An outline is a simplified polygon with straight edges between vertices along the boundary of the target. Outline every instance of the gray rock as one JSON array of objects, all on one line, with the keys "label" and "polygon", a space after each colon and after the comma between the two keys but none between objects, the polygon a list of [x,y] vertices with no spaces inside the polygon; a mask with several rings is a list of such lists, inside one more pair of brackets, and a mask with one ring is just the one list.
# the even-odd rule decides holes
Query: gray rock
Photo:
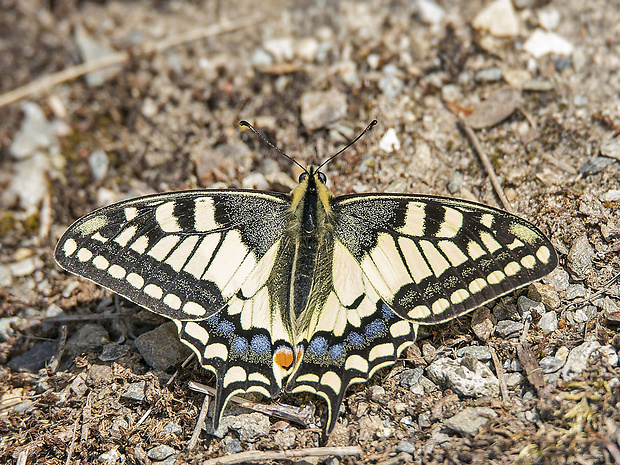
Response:
[{"label": "gray rock", "polygon": [[490,350],[488,346],[469,346],[458,349],[456,353],[457,357],[463,357],[467,355],[473,357],[478,360],[482,362],[487,362],[491,360],[491,354]]},{"label": "gray rock", "polygon": [[415,452],[415,448],[413,444],[408,441],[403,439],[403,440],[399,441],[399,442],[396,447],[396,452],[404,452],[413,455]]},{"label": "gray rock", "polygon": [[56,351],[57,343],[56,341],[44,341],[35,345],[30,349],[24,353],[12,358],[6,365],[14,371],[36,373],[41,369],[45,367]]},{"label": "gray rock", "polygon": [[419,368],[414,368],[416,369],[412,369],[404,370],[400,375],[400,380],[399,384],[404,387],[410,387],[415,385],[419,383],[419,380],[423,373],[423,369]]},{"label": "gray rock", "polygon": [[334,88],[328,91],[314,92],[308,92],[302,95],[301,100],[301,120],[304,126],[310,130],[316,130],[327,126],[345,117],[348,108],[346,96]]},{"label": "gray rock", "polygon": [[101,354],[99,355],[99,359],[104,362],[117,360],[122,357],[128,353],[130,348],[128,345],[124,344],[110,343],[103,346]]},{"label": "gray rock", "polygon": [[525,379],[523,375],[521,373],[517,372],[512,372],[514,373],[508,373],[505,375],[505,379],[506,385],[509,389],[514,389],[523,384],[523,383]]},{"label": "gray rock", "polygon": [[98,348],[110,342],[108,333],[104,327],[100,324],[88,323],[79,328],[77,332],[72,335],[67,342],[66,346],[66,350],[69,355],[74,356],[78,355],[87,350]]},{"label": "gray rock", "polygon": [[546,356],[541,359],[539,363],[540,368],[543,374],[555,373],[563,367],[565,363],[564,360],[554,356]]},{"label": "gray rock", "polygon": [[567,287],[567,289],[563,292],[562,297],[567,300],[573,300],[577,298],[582,298],[587,296],[587,290],[583,284],[572,284]]},{"label": "gray rock", "polygon": [[137,382],[136,382],[129,385],[121,396],[124,398],[130,399],[138,401],[143,401],[144,399],[146,387],[146,381],[142,380]]},{"label": "gray rock", "polygon": [[227,436],[224,440],[224,449],[227,454],[234,454],[239,453],[243,451],[240,440],[236,438],[231,438]]},{"label": "gray rock", "polygon": [[268,417],[261,413],[255,412],[248,414],[244,414],[233,416],[225,416],[221,422],[220,429],[228,430],[228,429],[236,431],[241,442],[253,443],[259,440],[260,438],[268,436],[271,426]]},{"label": "gray rock", "polygon": [[517,301],[517,305],[519,309],[520,314],[523,315],[527,313],[531,313],[533,312],[539,315],[543,315],[546,311],[545,307],[543,303],[532,300],[525,296],[520,296]]},{"label": "gray rock", "polygon": [[498,322],[497,326],[495,327],[495,331],[498,336],[505,338],[518,337],[522,331],[524,327],[523,323],[517,322],[510,320],[503,320]]},{"label": "gray rock", "polygon": [[577,279],[584,279],[589,272],[592,266],[592,260],[595,255],[594,249],[592,248],[586,235],[581,235],[573,243],[567,257],[567,265]]},{"label": "gray rock", "polygon": [[175,434],[175,435],[179,436],[181,435],[183,431],[180,425],[175,422],[171,421],[170,421],[163,427],[162,432],[165,434]]},{"label": "gray rock", "polygon": [[543,278],[543,283],[551,286],[557,291],[563,291],[567,289],[569,285],[569,273],[559,267],[550,274]]},{"label": "gray rock", "polygon": [[558,328],[558,322],[557,315],[555,311],[551,311],[544,314],[540,319],[538,323],[538,327],[546,334],[556,331]]},{"label": "gray rock", "polygon": [[613,367],[618,366],[619,360],[618,354],[612,345],[606,345],[602,346],[593,352],[590,356],[590,361],[596,358],[600,358],[603,363],[609,365]]},{"label": "gray rock", "polygon": [[291,428],[286,428],[288,429],[277,431],[274,435],[274,443],[278,446],[277,448],[281,450],[284,449],[290,449],[294,447],[297,439],[296,435],[295,430]]},{"label": "gray rock", "polygon": [[535,58],[539,58],[545,55],[552,54],[557,55],[570,56],[574,49],[572,44],[562,37],[555,33],[537,29],[528,39],[523,45],[523,50]]},{"label": "gray rock", "polygon": [[567,381],[569,381],[575,378],[587,368],[590,355],[600,347],[600,343],[597,341],[587,341],[579,346],[572,349],[569,354],[565,364],[562,370],[562,378]]},{"label": "gray rock", "polygon": [[471,436],[477,434],[478,430],[487,423],[492,418],[496,418],[498,415],[493,409],[484,407],[478,407],[474,408],[466,408],[450,418],[444,421],[444,425],[451,430],[460,434]]},{"label": "gray rock", "polygon": [[148,457],[152,460],[158,461],[162,461],[173,455],[177,453],[173,448],[167,445],[160,445],[150,449],[147,453]]},{"label": "gray rock", "polygon": [[180,342],[177,334],[176,325],[172,322],[163,324],[151,331],[141,334],[135,341],[136,347],[145,360],[147,364],[156,369],[165,371],[181,362],[190,355],[189,349]]},{"label": "gray rock", "polygon": [[369,392],[370,390],[370,399],[375,402],[383,402],[385,399],[386,392],[384,388],[380,386],[375,385],[370,387]]},{"label": "gray rock", "polygon": [[114,448],[105,453],[101,454],[98,458],[100,462],[106,465],[115,465],[121,461],[122,456],[116,448]]},{"label": "gray rock", "polygon": [[617,136],[608,140],[601,145],[600,149],[601,155],[620,161],[620,136]]},{"label": "gray rock", "polygon": [[418,15],[421,21],[427,24],[431,25],[440,23],[446,14],[444,9],[438,4],[431,0],[417,0],[415,3],[415,7]]},{"label": "gray rock", "polygon": [[446,358],[440,358],[427,367],[426,371],[430,380],[436,383],[450,388],[458,394],[469,397],[494,396],[499,393],[499,381],[485,365],[477,361],[476,370],[473,371],[454,360]]},{"label": "gray rock", "polygon": [[585,162],[579,167],[579,171],[583,176],[587,176],[599,173],[609,166],[613,164],[616,160],[606,157],[593,157]]}]

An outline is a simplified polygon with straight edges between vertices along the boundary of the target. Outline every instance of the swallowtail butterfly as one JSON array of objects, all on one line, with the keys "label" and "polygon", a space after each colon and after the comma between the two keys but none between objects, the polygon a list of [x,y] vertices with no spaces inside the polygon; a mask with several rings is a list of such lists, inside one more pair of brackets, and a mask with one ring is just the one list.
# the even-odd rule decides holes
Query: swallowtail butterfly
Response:
[{"label": "swallowtail butterfly", "polygon": [[391,365],[414,340],[419,325],[432,325],[453,319],[550,273],[557,266],[557,255],[550,241],[532,224],[504,211],[467,201],[423,195],[379,194],[332,196],[320,166],[305,169],[296,188],[289,194],[243,190],[199,190],[151,195],[106,206],[79,219],[63,234],[54,253],[60,267],[86,278],[150,310],[173,320],[182,341],[194,351],[203,367],[215,373],[217,388],[214,423],[216,429],[228,400],[235,394],[253,391],[273,398],[285,393],[308,392],[322,397],[327,403],[327,432],[333,430],[348,385],[365,382],[380,368]]}]

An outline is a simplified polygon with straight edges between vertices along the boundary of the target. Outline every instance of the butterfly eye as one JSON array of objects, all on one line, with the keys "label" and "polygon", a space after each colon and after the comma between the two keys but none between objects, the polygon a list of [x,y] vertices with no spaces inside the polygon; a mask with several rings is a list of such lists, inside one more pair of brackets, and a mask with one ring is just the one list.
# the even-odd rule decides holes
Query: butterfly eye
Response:
[{"label": "butterfly eye", "polygon": [[320,172],[318,172],[318,178],[321,183],[325,184],[327,181],[327,179],[324,173]]},{"label": "butterfly eye", "polygon": [[308,173],[307,172],[303,172],[299,177],[299,181],[297,182],[302,182],[308,177]]}]

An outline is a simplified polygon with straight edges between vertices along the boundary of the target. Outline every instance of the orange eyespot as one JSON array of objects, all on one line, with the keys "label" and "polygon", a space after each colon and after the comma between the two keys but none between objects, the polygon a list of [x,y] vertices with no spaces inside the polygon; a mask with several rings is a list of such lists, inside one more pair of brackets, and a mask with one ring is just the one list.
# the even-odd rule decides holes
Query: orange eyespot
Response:
[{"label": "orange eyespot", "polygon": [[275,351],[274,356],[274,362],[282,368],[287,369],[293,364],[294,358],[293,351],[288,347],[280,347]]}]

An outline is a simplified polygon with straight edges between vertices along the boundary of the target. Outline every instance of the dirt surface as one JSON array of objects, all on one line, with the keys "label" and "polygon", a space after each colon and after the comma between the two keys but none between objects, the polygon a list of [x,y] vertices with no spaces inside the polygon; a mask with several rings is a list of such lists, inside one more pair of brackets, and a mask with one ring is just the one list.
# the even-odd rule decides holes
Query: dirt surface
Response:
[{"label": "dirt surface", "polygon": [[[99,2],[0,0],[0,90],[2,94],[83,62],[84,58],[126,51],[119,65],[97,76],[74,77],[0,108],[0,462],[26,464],[97,463],[193,463],[244,451],[290,450],[322,446],[360,446],[362,455],[299,459],[297,463],[526,463],[597,464],[620,463],[619,286],[613,279],[619,271],[620,229],[620,143],[611,139],[620,133],[620,5],[617,1],[500,1],[483,15],[489,3],[476,0],[270,2],[173,1]],[[213,385],[213,377],[193,362],[184,367],[146,364],[147,353],[175,364],[186,355],[172,343],[148,349],[149,338],[164,320],[58,269],[51,255],[58,237],[72,221],[100,206],[142,194],[201,187],[244,187],[287,192],[300,172],[237,125],[243,118],[303,165],[327,158],[376,118],[379,126],[325,169],[335,194],[372,191],[421,193],[463,198],[501,206],[480,160],[458,122],[478,108],[483,117],[476,132],[515,213],[531,221],[550,237],[560,256],[560,269],[554,275],[458,320],[426,330],[399,363],[376,374],[367,384],[350,387],[335,432],[325,439],[320,426],[326,416],[323,403],[311,396],[284,396],[279,401],[296,406],[317,406],[308,428],[236,407],[230,410],[229,431],[216,435],[203,431],[193,452],[187,449],[202,403],[202,395],[187,388],[191,380]],[[443,358],[484,369],[507,384],[506,393],[460,395],[456,387],[431,379],[428,368]],[[164,47],[168,38],[196,30],[205,38]],[[499,362],[461,351],[493,348]],[[248,18],[254,23],[225,34],[212,33]],[[495,92],[506,86],[512,89],[502,101]],[[540,307],[527,312],[524,295]],[[558,325],[546,326],[554,311]],[[513,322],[518,333],[503,333]]]}]

